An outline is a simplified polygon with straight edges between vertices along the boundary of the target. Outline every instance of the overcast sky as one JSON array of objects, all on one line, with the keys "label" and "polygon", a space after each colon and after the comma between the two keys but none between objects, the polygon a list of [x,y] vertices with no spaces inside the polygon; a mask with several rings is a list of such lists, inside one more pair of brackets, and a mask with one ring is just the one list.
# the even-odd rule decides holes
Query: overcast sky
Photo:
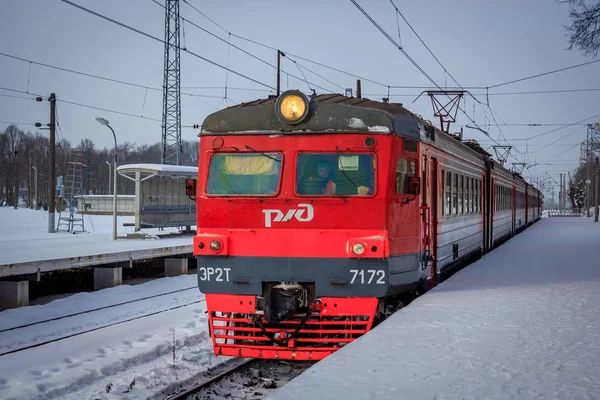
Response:
[{"label": "overcast sky", "polygon": [[[143,88],[105,81],[52,69],[0,55],[0,87],[47,96],[55,91],[62,136],[76,146],[82,138],[90,138],[99,148],[113,146],[110,131],[93,120],[100,115],[110,121],[120,141],[153,144],[161,141],[161,90],[163,75],[165,45],[56,0],[0,0],[0,53],[135,84]],[[378,100],[387,95],[389,85],[432,87],[429,81],[399,50],[378,31],[350,0],[253,0],[181,0],[181,15],[184,19],[182,41],[188,50],[265,84],[258,84],[181,52],[182,125],[201,124],[207,114],[231,104],[266,97],[276,82],[276,70],[194,27],[192,22],[226,40],[228,32],[384,84],[378,85],[363,80],[363,96]],[[569,24],[568,6],[553,0],[506,0],[408,1],[394,0],[400,11],[452,76],[463,86],[489,86],[593,60],[568,49],[564,26]],[[547,172],[557,179],[558,173],[575,169],[580,154],[579,143],[585,139],[586,126],[571,126],[527,141],[522,140],[561,127],[557,126],[527,127],[502,124],[570,124],[600,114],[600,91],[500,95],[536,91],[600,88],[600,62],[563,72],[491,89],[488,100],[504,135],[515,148],[511,153],[520,161],[538,165],[528,169],[536,177]],[[356,0],[440,86],[456,86],[396,12],[389,0]],[[154,36],[164,39],[164,8],[150,0],[73,0],[74,2]],[[49,103],[7,96],[28,96],[0,89],[0,131],[10,123],[48,123]],[[342,88],[354,88],[356,78],[296,59],[317,93],[343,92]],[[408,109],[433,121],[431,101],[425,96],[412,103],[422,89],[390,89],[391,101],[404,103]],[[506,145],[487,108],[467,97],[463,107],[494,139]],[[271,64],[276,64],[276,52],[231,35],[231,42]],[[283,74],[282,87],[308,91],[307,83]],[[465,128],[465,138],[475,138],[486,148],[494,144],[483,133]],[[284,58],[281,68],[293,75],[302,76],[297,66]],[[184,126],[181,137],[186,140],[196,139],[196,130]],[[130,116],[78,106],[67,102],[77,103],[134,115]],[[453,131],[470,122],[460,111]],[[473,94],[485,104],[485,90],[472,90]],[[190,6],[195,7],[222,27],[217,26]],[[20,125],[24,130],[34,130],[34,126]],[[305,67],[330,81],[324,80],[303,68]],[[223,99],[227,81],[228,99]],[[214,87],[218,89],[198,89],[189,87]],[[591,124],[600,118],[585,120]]]}]

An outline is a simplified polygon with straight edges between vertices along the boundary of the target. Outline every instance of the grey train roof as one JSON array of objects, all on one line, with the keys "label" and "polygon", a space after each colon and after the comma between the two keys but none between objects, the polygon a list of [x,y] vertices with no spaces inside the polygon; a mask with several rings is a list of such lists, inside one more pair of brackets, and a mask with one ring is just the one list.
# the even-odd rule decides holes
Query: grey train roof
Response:
[{"label": "grey train roof", "polygon": [[244,103],[221,110],[207,116],[202,125],[201,135],[254,133],[277,132],[287,134],[313,132],[317,133],[338,131],[364,133],[393,134],[420,140],[420,131],[417,119],[412,113],[399,104],[379,102],[363,98],[348,97],[337,94],[324,94],[309,97],[309,114],[305,121],[295,125],[289,125],[282,122],[277,116],[275,109],[276,97]]}]

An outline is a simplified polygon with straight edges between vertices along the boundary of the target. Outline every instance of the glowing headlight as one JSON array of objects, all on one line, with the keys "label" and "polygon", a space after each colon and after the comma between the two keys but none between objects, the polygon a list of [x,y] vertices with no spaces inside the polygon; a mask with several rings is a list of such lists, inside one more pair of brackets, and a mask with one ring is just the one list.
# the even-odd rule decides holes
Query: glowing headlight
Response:
[{"label": "glowing headlight", "polygon": [[276,111],[278,116],[284,123],[291,124],[296,124],[302,122],[306,117],[308,113],[308,99],[300,91],[289,91],[282,94],[276,102]]},{"label": "glowing headlight", "polygon": [[365,247],[360,243],[355,243],[352,248],[353,251],[356,255],[360,255],[364,253],[365,249]]},{"label": "glowing headlight", "polygon": [[210,249],[213,251],[217,252],[221,250],[222,246],[220,241],[218,240],[212,240],[210,244]]}]

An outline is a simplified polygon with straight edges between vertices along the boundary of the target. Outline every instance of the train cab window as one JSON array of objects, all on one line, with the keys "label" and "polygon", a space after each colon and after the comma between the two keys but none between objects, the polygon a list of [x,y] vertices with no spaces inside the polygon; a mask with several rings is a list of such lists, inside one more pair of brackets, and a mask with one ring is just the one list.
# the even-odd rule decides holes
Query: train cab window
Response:
[{"label": "train cab window", "polygon": [[414,141],[409,140],[405,139],[404,141],[404,145],[403,147],[405,152],[409,152],[416,153],[417,151],[417,143]]},{"label": "train cab window", "polygon": [[416,176],[416,161],[414,160],[398,159],[396,165],[396,178],[395,183],[396,189],[396,193],[401,194],[409,194],[409,178]]},{"label": "train cab window", "polygon": [[274,196],[278,191],[283,157],[281,153],[218,153],[211,156],[206,194],[216,196]]},{"label": "train cab window", "polygon": [[296,169],[296,193],[300,196],[372,196],[375,191],[375,156],[371,154],[345,153],[335,154],[313,153],[303,153],[298,155]]}]

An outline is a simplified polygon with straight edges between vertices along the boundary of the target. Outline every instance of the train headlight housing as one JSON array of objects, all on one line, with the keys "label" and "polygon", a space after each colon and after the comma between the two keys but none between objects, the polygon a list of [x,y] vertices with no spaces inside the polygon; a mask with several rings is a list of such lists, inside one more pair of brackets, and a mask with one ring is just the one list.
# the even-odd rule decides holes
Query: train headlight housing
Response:
[{"label": "train headlight housing", "polygon": [[307,117],[309,109],[309,102],[306,96],[302,93],[298,91],[288,91],[281,94],[276,102],[276,111],[277,115],[281,121],[287,124],[292,124],[292,125],[300,123]]},{"label": "train headlight housing", "polygon": [[365,252],[365,248],[363,244],[359,243],[355,243],[352,248],[352,251],[357,255],[361,255]]},{"label": "train headlight housing", "polygon": [[215,252],[219,252],[222,248],[222,245],[220,241],[215,239],[216,240],[212,240],[210,244],[210,249]]}]

